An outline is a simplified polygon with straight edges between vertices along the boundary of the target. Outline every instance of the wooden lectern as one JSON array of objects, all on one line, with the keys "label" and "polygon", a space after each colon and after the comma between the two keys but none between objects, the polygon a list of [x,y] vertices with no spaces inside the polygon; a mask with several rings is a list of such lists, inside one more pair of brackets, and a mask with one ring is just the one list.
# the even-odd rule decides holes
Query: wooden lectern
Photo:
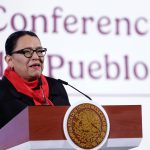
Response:
[{"label": "wooden lectern", "polygon": [[[67,141],[64,135],[63,128],[63,119],[66,112],[68,108],[67,106],[30,106],[25,109],[1,129],[0,130],[0,150],[10,149],[11,150],[33,150],[64,149],[73,149]],[[106,143],[102,149],[107,150],[125,150],[139,146],[142,138],[142,114],[140,105],[120,105],[122,106],[116,105],[110,106],[103,106],[107,113],[110,121],[110,133],[108,139]]]}]

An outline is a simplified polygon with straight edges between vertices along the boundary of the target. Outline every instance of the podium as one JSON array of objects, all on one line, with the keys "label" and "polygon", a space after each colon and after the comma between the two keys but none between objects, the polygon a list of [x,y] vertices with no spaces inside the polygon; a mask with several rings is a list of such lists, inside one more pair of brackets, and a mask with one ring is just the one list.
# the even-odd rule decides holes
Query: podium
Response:
[{"label": "podium", "polygon": [[[8,149],[11,150],[34,150],[63,149],[67,150],[68,149],[73,149],[65,138],[63,130],[63,122],[64,116],[66,112],[69,107],[67,106],[30,106],[26,108],[19,114],[9,122],[2,128],[0,130],[0,150]],[[142,113],[140,105],[110,105],[108,106],[103,106],[107,113],[110,121],[110,131],[108,139],[102,149],[107,150],[125,150],[139,146],[142,139]]]}]

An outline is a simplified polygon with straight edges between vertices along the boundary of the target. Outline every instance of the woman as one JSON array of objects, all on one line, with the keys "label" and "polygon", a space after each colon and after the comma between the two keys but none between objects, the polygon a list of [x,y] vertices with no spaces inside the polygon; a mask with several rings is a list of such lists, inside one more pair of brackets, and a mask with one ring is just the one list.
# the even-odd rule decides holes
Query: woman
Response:
[{"label": "woman", "polygon": [[47,77],[42,75],[44,59],[47,49],[42,47],[40,40],[36,34],[32,32],[28,31],[17,31],[9,36],[5,44],[5,49],[6,53],[5,60],[8,65],[4,73],[4,75],[0,83],[0,128],[6,124],[10,120],[26,107],[34,105],[48,105],[52,106],[59,105],[70,105],[67,94],[62,84],[61,84],[55,79]]}]

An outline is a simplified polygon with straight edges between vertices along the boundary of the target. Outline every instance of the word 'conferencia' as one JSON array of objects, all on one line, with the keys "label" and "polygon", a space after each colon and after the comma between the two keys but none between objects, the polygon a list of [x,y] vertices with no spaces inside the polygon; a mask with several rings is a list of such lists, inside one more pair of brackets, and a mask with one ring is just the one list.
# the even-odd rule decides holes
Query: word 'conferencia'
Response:
[{"label": "word 'conferencia'", "polygon": [[[0,31],[3,31],[9,28],[15,31],[20,30],[27,30],[27,29],[32,31],[35,32],[39,31],[45,33],[52,33],[59,34],[57,33],[77,34],[85,34],[83,35],[89,34],[95,32],[101,35],[117,35],[115,36],[122,35],[130,36],[133,35],[144,36],[148,34],[149,34],[149,19],[144,16],[141,16],[134,18],[131,19],[130,16],[115,17],[104,15],[106,16],[97,16],[97,14],[95,14],[90,16],[84,15],[86,16],[82,16],[78,14],[70,14],[63,9],[62,7],[58,6],[54,7],[53,9],[49,11],[45,11],[41,13],[41,9],[39,15],[37,11],[35,16],[35,14],[28,14],[25,12],[10,12],[10,10],[4,6],[0,5],[0,14],[1,22],[0,27]],[[17,11],[16,9],[13,10]]]}]

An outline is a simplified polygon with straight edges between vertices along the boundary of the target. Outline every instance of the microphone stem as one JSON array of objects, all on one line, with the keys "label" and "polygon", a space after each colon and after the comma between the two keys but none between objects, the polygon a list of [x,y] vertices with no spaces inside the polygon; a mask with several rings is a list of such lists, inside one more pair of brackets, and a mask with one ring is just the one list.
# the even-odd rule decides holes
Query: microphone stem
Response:
[{"label": "microphone stem", "polygon": [[72,85],[68,84],[69,86],[78,91],[78,92],[82,94],[89,99],[92,100],[90,97],[80,91],[74,87]]}]

